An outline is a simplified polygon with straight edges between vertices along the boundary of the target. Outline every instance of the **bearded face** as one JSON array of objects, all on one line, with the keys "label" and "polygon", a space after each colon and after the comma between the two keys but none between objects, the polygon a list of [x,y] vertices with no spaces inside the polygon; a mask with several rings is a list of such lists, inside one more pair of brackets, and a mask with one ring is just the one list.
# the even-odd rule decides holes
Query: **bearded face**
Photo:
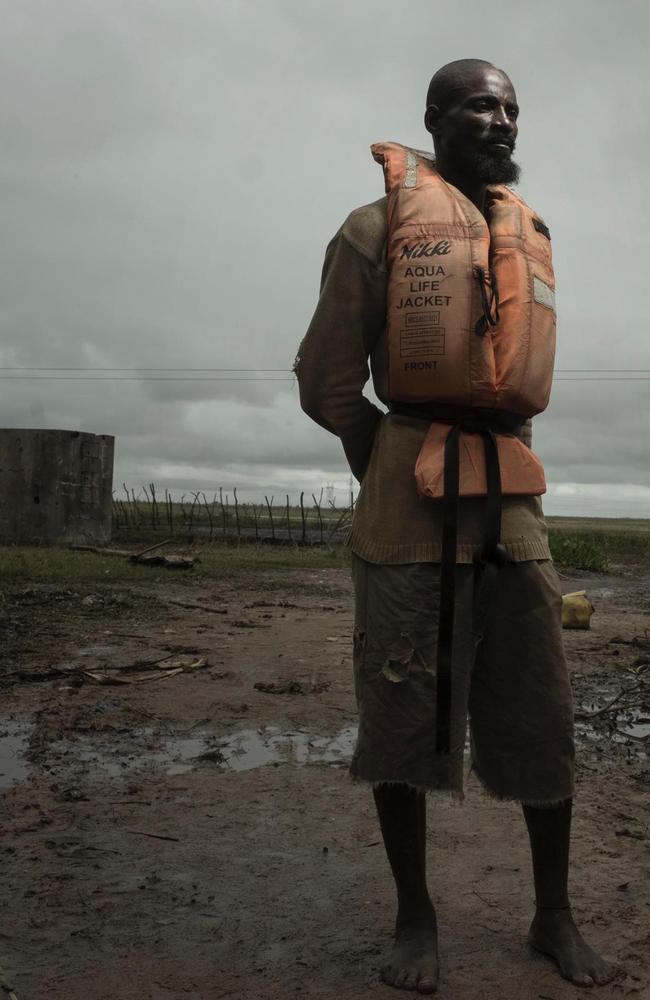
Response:
[{"label": "bearded face", "polygon": [[487,64],[465,72],[461,70],[449,80],[444,93],[444,107],[434,106],[427,109],[427,125],[434,136],[437,157],[453,174],[462,176],[474,182],[515,184],[519,179],[520,168],[512,159],[518,130],[517,121],[519,111],[513,86],[505,73]]}]

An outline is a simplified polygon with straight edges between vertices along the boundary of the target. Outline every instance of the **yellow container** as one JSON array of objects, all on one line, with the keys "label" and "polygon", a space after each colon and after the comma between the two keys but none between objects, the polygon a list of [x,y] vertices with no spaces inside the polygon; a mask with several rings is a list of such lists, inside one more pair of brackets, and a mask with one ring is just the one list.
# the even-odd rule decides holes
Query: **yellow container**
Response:
[{"label": "yellow container", "polygon": [[586,595],[586,590],[570,593],[563,596],[562,617],[562,627],[568,629],[590,629],[590,617],[594,612],[594,607]]}]

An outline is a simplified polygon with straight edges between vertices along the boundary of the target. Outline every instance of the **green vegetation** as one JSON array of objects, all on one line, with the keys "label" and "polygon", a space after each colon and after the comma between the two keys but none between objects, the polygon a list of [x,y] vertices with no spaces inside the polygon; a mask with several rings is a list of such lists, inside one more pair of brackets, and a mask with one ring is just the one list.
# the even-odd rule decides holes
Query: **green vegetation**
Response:
[{"label": "green vegetation", "polygon": [[[338,583],[334,578],[329,586],[316,574],[331,569],[348,570],[350,550],[342,544],[311,546],[257,544],[232,537],[196,540],[188,545],[186,537],[178,536],[163,552],[180,552],[198,559],[191,571],[174,571],[131,564],[125,557],[78,551],[56,546],[40,547],[0,546],[0,591],[43,585],[53,585],[85,591],[117,585],[140,585],[200,587],[202,583],[215,582],[242,588],[256,586],[272,592],[305,593],[335,593]],[[633,564],[650,561],[650,522],[631,523],[549,518],[551,552],[558,565],[573,569],[604,572],[615,563]],[[148,531],[144,528],[112,542],[134,552],[168,537],[164,530]]]},{"label": "green vegetation", "polygon": [[549,535],[550,548],[554,560],[557,564],[576,569],[606,572],[608,562],[606,549],[601,541],[591,536],[570,534],[550,530]]},{"label": "green vegetation", "polygon": [[87,552],[80,552],[57,546],[40,547],[0,546],[0,590],[41,585],[58,585],[71,588],[102,584],[109,585],[116,583],[137,583],[160,580],[169,575],[164,569],[151,569],[130,564],[126,559],[115,558]]},{"label": "green vegetation", "polygon": [[609,534],[596,534],[595,536],[605,548],[610,558],[615,559],[623,559],[628,556],[638,560],[650,558],[650,533],[620,532]]},{"label": "green vegetation", "polygon": [[191,571],[170,571],[163,568],[133,565],[124,557],[77,551],[57,546],[43,547],[0,546],[0,589],[12,589],[46,584],[85,589],[116,584],[173,584],[195,585],[206,579],[241,584],[257,582],[272,591],[289,584],[288,590],[310,586],[303,582],[291,586],[288,575],[305,571],[345,568],[349,566],[349,550],[342,545],[305,548],[248,544],[234,545],[207,542],[182,551],[199,559]]},{"label": "green vegetation", "polygon": [[607,525],[606,529],[589,531],[586,527],[581,528],[572,526],[570,530],[555,527],[551,524],[549,535],[551,551],[555,561],[567,567],[604,572],[614,563],[637,563],[650,559],[650,530],[642,527],[634,530],[624,526],[614,527]]}]

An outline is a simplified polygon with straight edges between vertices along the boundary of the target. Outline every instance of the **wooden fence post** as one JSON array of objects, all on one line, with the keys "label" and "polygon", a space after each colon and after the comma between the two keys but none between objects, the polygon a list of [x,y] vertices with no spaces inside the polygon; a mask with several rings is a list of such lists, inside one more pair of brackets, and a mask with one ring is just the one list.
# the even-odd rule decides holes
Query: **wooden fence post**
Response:
[{"label": "wooden fence post", "polygon": [[152,504],[152,518],[154,526],[154,530],[156,530],[160,527],[158,505],[156,495],[155,485],[152,481],[150,484],[150,489]]},{"label": "wooden fence post", "polygon": [[132,515],[130,504],[129,493],[125,483],[123,483],[123,487],[126,495],[126,500],[127,506],[126,510],[128,510],[131,515],[132,526],[136,523]]},{"label": "wooden fence post", "polygon": [[204,492],[202,494],[207,515],[208,519],[209,527],[209,536],[211,540],[213,536],[213,518],[207,498]]},{"label": "wooden fence post", "polygon": [[239,514],[237,493],[237,489],[233,488],[234,497],[235,513],[237,536],[241,537],[240,523]]},{"label": "wooden fence post", "polygon": [[[323,524],[320,505],[316,499],[314,494],[312,494],[318,517],[320,530],[320,544],[323,544]],[[321,491],[321,501],[322,499],[322,489]]]},{"label": "wooden fence post", "polygon": [[269,513],[271,527],[272,539],[275,540],[275,531],[272,510],[272,505],[274,497],[272,496],[270,504],[267,496],[265,494],[265,499]]},{"label": "wooden fence post", "polygon": [[223,502],[223,490],[221,486],[219,489],[219,501],[221,509],[222,523],[222,535],[225,536],[226,534],[226,517],[225,510]]},{"label": "wooden fence post", "polygon": [[169,526],[170,530],[173,530],[173,504],[171,492],[165,489],[165,502],[168,526]]},{"label": "wooden fence post", "polygon": [[120,525],[120,513],[117,501],[115,497],[115,490],[112,493],[112,501],[111,505],[112,521],[114,527],[119,529]]},{"label": "wooden fence post", "polygon": [[190,520],[189,524],[188,529],[189,536],[191,536],[193,527],[195,510],[196,506],[199,501],[199,493],[193,493],[193,500],[192,505],[190,509]]},{"label": "wooden fence post", "polygon": [[287,525],[288,535],[289,541],[293,541],[290,520],[290,510],[289,493],[286,496],[286,503]]}]

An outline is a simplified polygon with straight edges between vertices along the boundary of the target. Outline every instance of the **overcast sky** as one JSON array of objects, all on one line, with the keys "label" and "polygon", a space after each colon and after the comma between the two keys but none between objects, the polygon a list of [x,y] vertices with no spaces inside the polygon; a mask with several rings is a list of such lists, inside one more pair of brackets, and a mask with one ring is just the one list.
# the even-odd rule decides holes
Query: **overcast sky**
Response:
[{"label": "overcast sky", "polygon": [[[647,54],[650,7],[645,0],[511,0],[438,2],[363,0],[0,0],[0,165],[2,184],[0,426],[70,428],[116,435],[116,484],[205,489],[238,487],[243,500],[261,492],[315,491],[328,481],[346,490],[349,476],[338,440],[311,423],[299,408],[297,388],[287,373],[315,306],[325,245],[352,209],[383,195],[383,175],[368,153],[371,142],[389,139],[426,148],[422,114],[428,79],[441,64],[462,57],[485,58],[504,68],[514,83],[521,109],[517,159],[523,169],[519,192],[545,218],[552,232],[558,291],[558,371],[548,411],[534,420],[534,447],[546,466],[549,491],[543,505],[548,513],[650,515],[650,415],[648,121],[650,71]],[[632,369],[600,384],[591,373],[566,369]],[[42,366],[43,381],[13,369]],[[137,379],[131,369],[146,369],[160,381]],[[166,369],[197,369],[184,381]],[[50,372],[67,367],[124,371]],[[219,377],[265,381],[207,381]]]}]

